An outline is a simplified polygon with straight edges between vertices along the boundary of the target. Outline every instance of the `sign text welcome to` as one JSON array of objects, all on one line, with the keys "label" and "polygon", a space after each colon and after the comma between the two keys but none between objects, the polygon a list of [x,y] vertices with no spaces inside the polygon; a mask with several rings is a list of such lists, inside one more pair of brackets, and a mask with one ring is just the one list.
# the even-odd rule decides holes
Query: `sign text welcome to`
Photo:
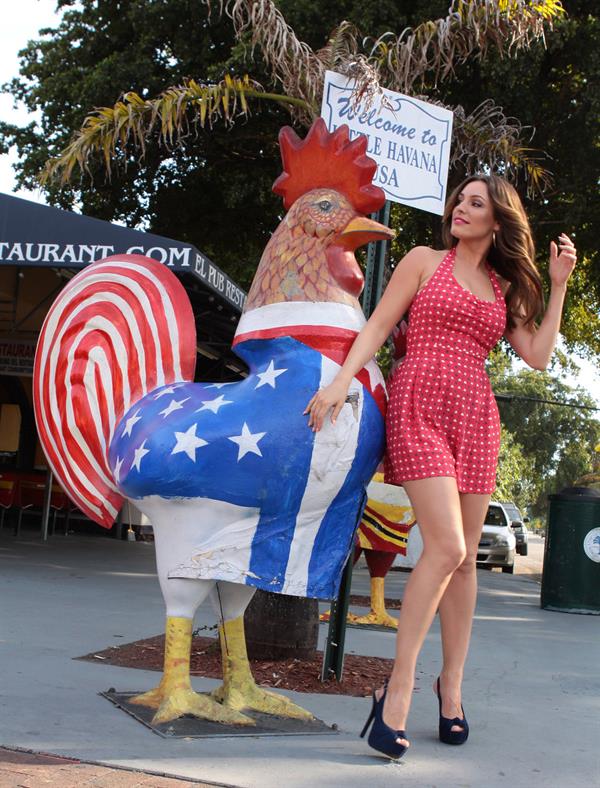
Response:
[{"label": "sign text welcome to", "polygon": [[331,132],[344,123],[349,126],[351,139],[363,133],[368,139],[367,154],[377,162],[378,168],[373,182],[385,191],[387,199],[441,215],[444,209],[453,117],[451,111],[396,92],[383,90],[386,100],[384,104],[367,108],[354,105],[353,96],[354,81],[327,70],[324,89],[321,114]]}]

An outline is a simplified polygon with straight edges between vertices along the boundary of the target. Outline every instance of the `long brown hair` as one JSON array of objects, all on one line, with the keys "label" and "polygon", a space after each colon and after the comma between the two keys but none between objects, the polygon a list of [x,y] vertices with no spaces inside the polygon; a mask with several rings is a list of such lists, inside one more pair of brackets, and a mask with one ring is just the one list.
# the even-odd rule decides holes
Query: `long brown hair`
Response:
[{"label": "long brown hair", "polygon": [[541,278],[535,263],[535,249],[530,225],[519,195],[513,186],[501,176],[480,174],[468,177],[454,189],[447,200],[442,222],[442,239],[447,248],[451,248],[459,242],[451,233],[452,212],[458,201],[458,197],[468,183],[478,181],[486,183],[491,202],[495,221],[500,225],[500,230],[495,232],[495,238],[488,252],[488,262],[500,276],[510,283],[505,296],[507,307],[507,326],[510,330],[516,326],[516,318],[524,320],[525,324],[529,324],[541,314],[544,304]]}]

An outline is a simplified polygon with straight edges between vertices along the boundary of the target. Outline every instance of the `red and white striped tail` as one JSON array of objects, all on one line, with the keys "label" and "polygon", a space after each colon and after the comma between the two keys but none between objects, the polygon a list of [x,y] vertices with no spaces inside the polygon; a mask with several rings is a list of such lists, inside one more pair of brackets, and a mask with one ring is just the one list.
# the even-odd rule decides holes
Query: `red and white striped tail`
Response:
[{"label": "red and white striped tail", "polygon": [[124,413],[138,400],[157,387],[175,382],[193,380],[196,356],[196,336],[193,312],[185,290],[173,273],[160,263],[140,255],[118,255],[92,264],[72,279],[49,310],[40,334],[35,358],[33,386],[35,415],[41,443],[53,472],[73,502],[93,520],[106,527],[111,527],[123,501],[114,481],[108,462],[108,452],[115,428]]}]

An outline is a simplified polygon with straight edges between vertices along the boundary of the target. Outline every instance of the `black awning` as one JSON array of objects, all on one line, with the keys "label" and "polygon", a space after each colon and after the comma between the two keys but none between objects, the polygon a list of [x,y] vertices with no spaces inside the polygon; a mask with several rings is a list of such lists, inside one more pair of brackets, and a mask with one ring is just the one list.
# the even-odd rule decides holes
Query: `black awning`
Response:
[{"label": "black awning", "polygon": [[241,313],[246,294],[204,254],[189,244],[67,211],[39,204],[0,193],[0,266],[41,267],[80,269],[97,260],[116,254],[143,254],[157,260],[175,271],[189,274],[203,283],[205,287],[223,299],[237,314]]}]

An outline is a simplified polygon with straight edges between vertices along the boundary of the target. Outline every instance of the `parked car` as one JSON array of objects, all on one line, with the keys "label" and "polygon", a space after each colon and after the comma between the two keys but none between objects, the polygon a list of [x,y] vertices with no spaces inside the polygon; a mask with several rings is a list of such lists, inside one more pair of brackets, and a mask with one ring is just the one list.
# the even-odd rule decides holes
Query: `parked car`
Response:
[{"label": "parked car", "polygon": [[502,502],[502,505],[509,518],[513,532],[516,538],[516,553],[525,557],[528,553],[528,529],[526,523],[530,522],[528,517],[523,517],[517,506],[512,502]]},{"label": "parked car", "polygon": [[511,520],[502,503],[491,502],[488,508],[478,549],[477,558],[477,563],[487,568],[500,567],[504,573],[513,573],[516,548],[516,538],[511,525]]}]

